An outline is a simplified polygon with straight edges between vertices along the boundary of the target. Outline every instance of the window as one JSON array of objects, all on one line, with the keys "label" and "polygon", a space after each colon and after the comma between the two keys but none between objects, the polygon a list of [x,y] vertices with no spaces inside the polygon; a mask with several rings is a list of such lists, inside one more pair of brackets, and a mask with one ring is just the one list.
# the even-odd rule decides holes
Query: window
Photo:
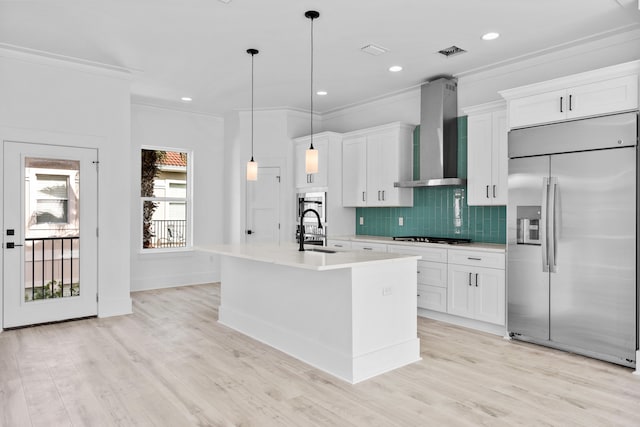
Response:
[{"label": "window", "polygon": [[141,150],[141,198],[142,220],[142,250],[155,250],[177,248],[184,248],[189,246],[190,214],[191,204],[190,199],[189,154],[185,152],[146,148]]},{"label": "window", "polygon": [[68,211],[69,175],[36,174],[36,210],[35,212],[36,224],[59,223],[66,224],[68,221]]}]

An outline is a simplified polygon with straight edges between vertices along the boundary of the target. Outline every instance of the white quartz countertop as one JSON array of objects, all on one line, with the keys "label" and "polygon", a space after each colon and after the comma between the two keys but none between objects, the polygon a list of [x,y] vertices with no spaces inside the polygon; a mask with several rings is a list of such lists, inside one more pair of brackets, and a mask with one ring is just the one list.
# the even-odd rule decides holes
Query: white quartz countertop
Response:
[{"label": "white quartz countertop", "polygon": [[335,240],[363,242],[389,244],[420,247],[428,247],[444,249],[459,250],[477,250],[491,252],[504,253],[507,245],[500,244],[477,242],[453,244],[445,244],[433,243],[415,242],[401,241],[395,240],[391,237],[360,235],[351,235],[349,236],[336,236],[328,237],[328,240]]},{"label": "white quartz countertop", "polygon": [[[333,248],[306,246],[309,250],[302,252],[298,251],[298,245],[291,243],[282,245],[264,244],[237,244],[204,246],[196,247],[195,250],[263,262],[318,271],[357,267],[372,263],[398,262],[410,259],[419,259],[420,256],[381,252],[355,251],[337,250]],[[317,249],[335,251],[334,253],[315,252],[311,249]]]}]

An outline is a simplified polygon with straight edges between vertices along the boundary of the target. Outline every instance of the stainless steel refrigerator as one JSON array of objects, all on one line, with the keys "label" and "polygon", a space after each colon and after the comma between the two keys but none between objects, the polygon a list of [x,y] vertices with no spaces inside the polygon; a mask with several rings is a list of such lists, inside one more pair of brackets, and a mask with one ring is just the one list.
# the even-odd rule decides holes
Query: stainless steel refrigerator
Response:
[{"label": "stainless steel refrigerator", "polygon": [[638,183],[637,170],[638,112],[626,113],[515,130],[509,133],[509,165],[507,222],[508,246],[507,331],[513,338],[549,346],[628,366],[635,366],[635,352],[637,348],[637,241]]}]

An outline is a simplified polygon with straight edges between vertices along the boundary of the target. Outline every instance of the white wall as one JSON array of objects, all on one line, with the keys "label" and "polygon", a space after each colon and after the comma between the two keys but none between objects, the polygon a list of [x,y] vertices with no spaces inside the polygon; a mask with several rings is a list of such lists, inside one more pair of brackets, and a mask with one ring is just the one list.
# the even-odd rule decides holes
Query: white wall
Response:
[{"label": "white wall", "polygon": [[[292,242],[294,238],[295,208],[295,192],[293,158],[293,143],[292,138],[301,135],[309,125],[309,115],[285,109],[254,111],[254,158],[260,167],[269,166],[280,167],[281,176],[280,207],[281,223],[280,242]],[[251,111],[238,111],[225,115],[225,198],[225,243],[245,242],[246,216],[246,185],[245,172],[246,162],[251,158]]]},{"label": "white wall", "polygon": [[[131,178],[129,157],[130,127],[130,80],[127,72],[109,67],[101,67],[79,61],[68,61],[50,55],[46,57],[14,50],[0,49],[0,139],[5,140],[9,138],[46,144],[79,146],[97,148],[100,162],[98,203],[100,236],[98,240],[98,288],[99,294],[98,315],[102,317],[130,313],[132,304],[129,295],[130,279],[129,237],[130,225],[130,200],[122,194],[128,194]],[[0,223],[4,222],[0,212]]]},{"label": "white wall", "polygon": [[222,118],[214,116],[143,105],[133,104],[131,110],[131,146],[128,151],[132,166],[130,191],[131,199],[131,238],[129,244],[131,256],[131,290],[135,291],[183,285],[207,283],[219,280],[219,260],[215,257],[199,251],[169,252],[161,253],[141,250],[142,216],[140,205],[140,153],[142,146],[173,148],[192,153],[193,213],[193,245],[199,246],[223,243],[224,220],[223,197],[225,181],[224,174],[224,123]]}]

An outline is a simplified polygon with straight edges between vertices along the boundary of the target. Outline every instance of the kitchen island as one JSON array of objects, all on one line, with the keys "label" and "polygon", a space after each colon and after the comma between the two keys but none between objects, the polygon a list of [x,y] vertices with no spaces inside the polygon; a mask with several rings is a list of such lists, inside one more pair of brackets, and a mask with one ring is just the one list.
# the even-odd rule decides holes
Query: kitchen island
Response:
[{"label": "kitchen island", "polygon": [[196,248],[221,255],[221,301],[218,321],[223,324],[282,351],[315,367],[351,383],[356,383],[391,370],[420,360],[419,340],[417,336],[416,273],[417,256],[386,253],[339,251],[332,253],[312,251],[299,252],[295,244],[281,245],[247,245],[240,244]]}]

